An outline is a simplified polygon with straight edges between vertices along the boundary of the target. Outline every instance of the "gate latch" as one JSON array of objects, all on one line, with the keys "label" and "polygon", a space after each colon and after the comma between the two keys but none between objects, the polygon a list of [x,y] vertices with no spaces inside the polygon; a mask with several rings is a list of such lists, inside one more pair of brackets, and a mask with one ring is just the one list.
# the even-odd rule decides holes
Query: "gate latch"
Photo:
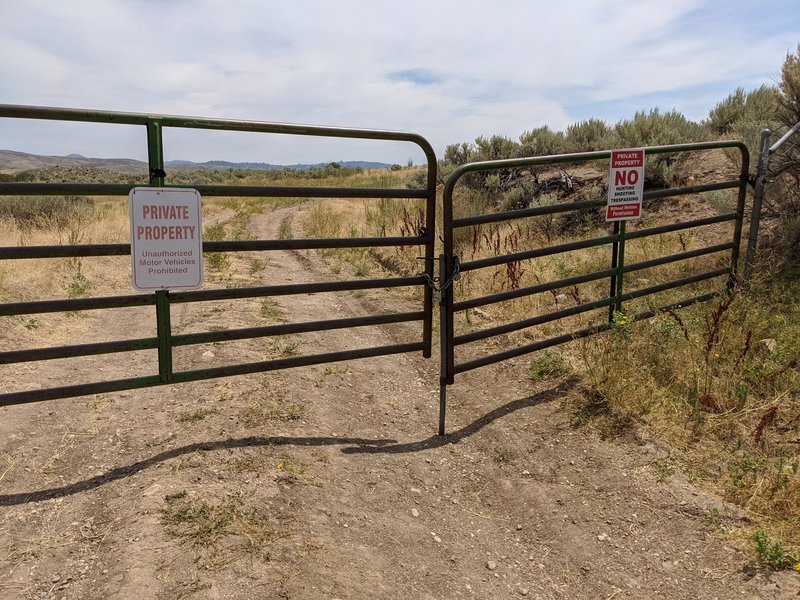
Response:
[{"label": "gate latch", "polygon": [[[438,277],[431,278],[427,273],[423,273],[423,276],[433,292],[433,302],[437,303],[441,302],[443,294],[448,288],[452,286],[453,282],[460,280],[460,262],[458,256],[453,256],[453,272],[444,284],[441,283],[441,279]],[[437,261],[442,259],[433,259]]]}]

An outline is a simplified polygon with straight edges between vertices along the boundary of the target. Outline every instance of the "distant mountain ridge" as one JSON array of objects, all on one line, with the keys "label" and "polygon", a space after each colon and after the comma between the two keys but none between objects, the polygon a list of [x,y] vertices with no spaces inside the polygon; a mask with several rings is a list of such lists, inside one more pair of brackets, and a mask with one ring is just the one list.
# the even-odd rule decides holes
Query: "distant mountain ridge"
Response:
[{"label": "distant mountain ridge", "polygon": [[[135,159],[119,158],[92,158],[73,153],[66,156],[47,156],[0,149],[0,172],[14,172],[53,167],[80,167],[111,170],[126,173],[145,173],[149,170],[147,163]],[[249,170],[279,170],[287,168],[302,170],[327,167],[331,162],[308,164],[281,165],[259,162],[234,162],[215,160],[200,163],[186,160],[174,160],[165,162],[165,170],[191,171],[196,170],[244,169]],[[375,169],[384,169],[392,167],[389,163],[365,161],[334,161],[340,166],[350,168]]]}]

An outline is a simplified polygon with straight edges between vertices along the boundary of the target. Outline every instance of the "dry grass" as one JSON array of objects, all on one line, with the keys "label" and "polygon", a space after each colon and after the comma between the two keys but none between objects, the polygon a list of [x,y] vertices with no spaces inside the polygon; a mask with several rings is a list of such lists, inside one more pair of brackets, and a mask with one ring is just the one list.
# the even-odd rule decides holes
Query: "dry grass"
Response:
[{"label": "dry grass", "polygon": [[256,556],[265,560],[269,559],[269,549],[272,543],[286,533],[284,525],[278,521],[270,509],[256,502],[243,492],[227,494],[217,502],[189,496],[184,491],[166,496],[161,511],[161,523],[169,534],[189,544],[202,553],[206,560],[216,566],[234,561],[244,556]]},{"label": "dry grass", "polygon": [[785,540],[790,550],[800,550],[800,521],[796,515],[800,500],[800,311],[796,301],[800,288],[797,281],[772,278],[755,284],[750,294],[735,293],[708,304],[659,315],[650,321],[616,326],[610,333],[576,343],[575,355],[588,389],[585,404],[577,408],[588,424],[604,434],[616,433],[620,415],[646,423],[653,434],[674,451],[673,456],[690,478],[716,490],[728,500],[748,509],[755,523]]},{"label": "dry grass", "polygon": [[[112,293],[119,284],[118,273],[122,265],[129,265],[129,257],[106,257],[100,258],[35,259],[12,261],[3,261],[0,265],[0,300],[15,301],[83,296],[91,292],[98,295]],[[66,245],[127,242],[129,238],[129,225],[126,201],[112,198],[95,198],[91,209],[73,213],[67,219],[46,219],[29,222],[5,219],[0,227],[0,242],[3,246]]]}]

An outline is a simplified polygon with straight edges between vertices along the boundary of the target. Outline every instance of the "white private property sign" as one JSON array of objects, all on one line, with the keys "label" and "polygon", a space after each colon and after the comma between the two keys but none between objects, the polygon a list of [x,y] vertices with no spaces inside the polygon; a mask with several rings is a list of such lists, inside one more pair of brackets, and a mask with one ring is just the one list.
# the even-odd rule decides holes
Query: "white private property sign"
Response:
[{"label": "white private property sign", "polygon": [[138,187],[131,190],[129,198],[131,233],[132,281],[134,289],[143,291],[196,288],[202,286],[202,243],[201,198],[199,192],[193,189]]},{"label": "white private property sign", "polygon": [[644,177],[644,149],[612,150],[608,190],[608,198],[606,216],[606,221],[615,221],[637,219],[641,217]]}]

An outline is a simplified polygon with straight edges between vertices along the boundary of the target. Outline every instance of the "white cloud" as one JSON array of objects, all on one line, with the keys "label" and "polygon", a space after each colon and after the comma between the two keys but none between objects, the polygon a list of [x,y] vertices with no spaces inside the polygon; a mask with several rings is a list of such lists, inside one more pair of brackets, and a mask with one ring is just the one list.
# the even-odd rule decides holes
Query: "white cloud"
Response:
[{"label": "white cloud", "polygon": [[[631,115],[619,113],[640,97],[666,108],[678,100],[703,117],[699,98],[721,99],[738,85],[751,86],[772,82],[786,53],[800,38],[800,22],[792,0],[783,0],[756,7],[741,0],[721,4],[706,0],[635,0],[544,3],[515,0],[460,0],[388,2],[357,0],[287,2],[246,0],[82,0],[79,4],[57,0],[30,0],[0,5],[0,102],[410,130],[428,137],[440,154],[446,144],[494,134],[516,137],[525,130],[544,124],[557,128],[602,112],[614,121]],[[205,136],[214,143],[189,131],[169,136],[171,157],[289,162],[371,158],[403,163],[414,148],[378,146],[381,156],[341,155],[347,152],[372,152],[375,145],[296,141],[284,136],[266,141],[248,136]],[[109,135],[58,139],[43,134],[23,135],[25,127],[0,123],[1,145],[45,153],[118,154]]]}]

